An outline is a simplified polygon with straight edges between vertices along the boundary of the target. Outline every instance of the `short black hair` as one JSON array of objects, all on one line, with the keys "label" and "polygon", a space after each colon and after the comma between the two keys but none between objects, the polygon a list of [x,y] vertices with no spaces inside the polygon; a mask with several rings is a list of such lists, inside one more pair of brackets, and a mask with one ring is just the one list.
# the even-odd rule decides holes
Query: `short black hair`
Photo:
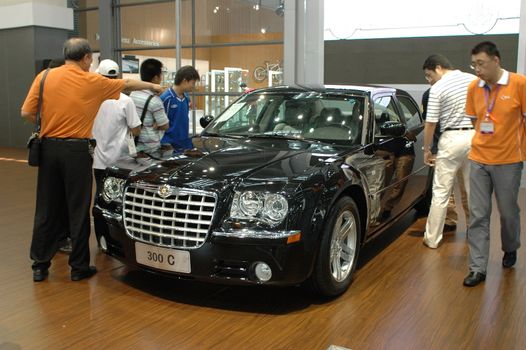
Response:
[{"label": "short black hair", "polygon": [[424,62],[422,69],[425,70],[425,69],[430,70],[435,70],[437,66],[440,66],[445,69],[453,69],[453,66],[449,60],[444,56],[440,54],[433,54],[428,57]]},{"label": "short black hair", "polygon": [[178,85],[182,83],[185,80],[189,81],[194,80],[199,81],[200,77],[197,71],[193,66],[188,65],[180,68],[176,73],[174,80],[174,85]]},{"label": "short black hair", "polygon": [[86,54],[91,54],[92,50],[89,43],[87,39],[81,38],[69,38],[64,44],[63,51],[65,60],[79,61],[83,59]]},{"label": "short black hair", "polygon": [[140,67],[140,76],[142,81],[152,82],[150,81],[152,81],[154,77],[161,75],[163,66],[162,62],[158,60],[153,58],[149,58],[142,62],[141,66]]},{"label": "short black hair", "polygon": [[471,51],[471,55],[476,55],[480,53],[486,53],[488,56],[493,57],[497,56],[500,60],[500,53],[496,46],[497,45],[492,42],[488,41],[484,41],[476,45]]}]

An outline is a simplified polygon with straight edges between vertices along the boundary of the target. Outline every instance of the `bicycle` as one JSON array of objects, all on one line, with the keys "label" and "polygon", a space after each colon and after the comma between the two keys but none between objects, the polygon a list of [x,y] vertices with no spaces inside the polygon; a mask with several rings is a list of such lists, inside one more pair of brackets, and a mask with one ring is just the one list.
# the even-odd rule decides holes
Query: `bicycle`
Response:
[{"label": "bicycle", "polygon": [[269,61],[265,61],[265,66],[259,66],[255,67],[253,74],[254,80],[257,82],[262,82],[267,78],[269,74],[268,72],[271,71],[278,71],[278,72],[282,71],[281,63],[279,60],[275,63],[270,63]]}]

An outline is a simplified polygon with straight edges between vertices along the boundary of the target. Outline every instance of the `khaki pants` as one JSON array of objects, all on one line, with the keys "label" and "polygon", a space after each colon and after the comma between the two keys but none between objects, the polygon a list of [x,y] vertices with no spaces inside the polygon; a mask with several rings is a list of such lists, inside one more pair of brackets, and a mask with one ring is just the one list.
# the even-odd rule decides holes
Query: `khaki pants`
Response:
[{"label": "khaki pants", "polygon": [[431,248],[437,248],[443,237],[443,232],[448,204],[453,189],[454,181],[459,168],[463,167],[466,187],[466,192],[469,193],[469,170],[467,156],[471,146],[471,140],[475,130],[452,130],[446,131],[441,135],[438,146],[438,150],[435,162],[435,170],[433,178],[432,199],[424,234],[424,243]]},{"label": "khaki pants", "polygon": [[[459,168],[456,175],[456,182],[458,183],[461,197],[462,206],[465,216],[466,224],[469,228],[469,214],[468,197],[466,191],[466,187],[464,181],[463,172],[463,168]],[[445,222],[446,226],[447,225],[453,226],[457,224],[458,217],[456,207],[455,197],[454,192],[452,192],[448,204]]]}]

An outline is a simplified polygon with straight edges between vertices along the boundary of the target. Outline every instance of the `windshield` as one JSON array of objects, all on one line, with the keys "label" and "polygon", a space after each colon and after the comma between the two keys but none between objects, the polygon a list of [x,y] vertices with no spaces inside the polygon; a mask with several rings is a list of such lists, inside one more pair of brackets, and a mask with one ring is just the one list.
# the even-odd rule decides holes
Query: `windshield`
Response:
[{"label": "windshield", "polygon": [[364,114],[364,97],[349,95],[329,95],[321,93],[306,92],[296,93],[262,93],[249,94],[242,97],[228,108],[205,129],[204,134],[215,134],[219,136],[274,137],[314,140],[349,145],[361,144],[361,137]]}]

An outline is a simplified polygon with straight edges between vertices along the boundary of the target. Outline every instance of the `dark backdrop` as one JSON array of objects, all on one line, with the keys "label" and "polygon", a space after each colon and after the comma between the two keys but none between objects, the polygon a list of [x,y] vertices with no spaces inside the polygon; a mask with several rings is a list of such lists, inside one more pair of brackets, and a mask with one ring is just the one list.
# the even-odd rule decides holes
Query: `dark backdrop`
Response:
[{"label": "dark backdrop", "polygon": [[422,65],[427,56],[434,53],[439,53],[447,56],[456,68],[470,72],[470,50],[479,42],[488,40],[494,42],[499,48],[502,58],[502,67],[510,71],[516,71],[518,46],[518,33],[508,35],[464,36],[380,39],[325,41],[325,47],[324,64],[325,84],[426,84],[422,71]]}]

